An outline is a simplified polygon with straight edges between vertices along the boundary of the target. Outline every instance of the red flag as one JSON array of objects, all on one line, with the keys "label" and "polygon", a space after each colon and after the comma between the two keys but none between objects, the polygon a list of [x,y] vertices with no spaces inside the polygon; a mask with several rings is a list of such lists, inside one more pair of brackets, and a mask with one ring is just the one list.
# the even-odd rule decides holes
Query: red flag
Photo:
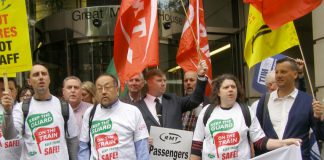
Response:
[{"label": "red flag", "polygon": [[[208,39],[207,36],[206,27],[204,19],[204,12],[202,2],[202,0],[190,0],[189,7],[187,11],[188,17],[184,25],[183,31],[180,42],[179,47],[176,58],[177,64],[185,71],[197,71],[197,66],[199,59],[199,54],[201,55],[201,59],[206,60],[208,67],[208,71],[207,75],[211,83],[212,76],[212,69],[209,51]],[[206,90],[206,94],[209,95],[211,88],[210,83],[209,84]],[[197,52],[197,45],[199,45],[199,53]]]},{"label": "red flag", "polygon": [[271,29],[275,29],[279,27],[288,22],[292,21],[301,17],[307,14],[313,10],[317,7],[322,3],[322,0],[245,0],[245,2],[253,4],[262,14],[265,22]]},{"label": "red flag", "polygon": [[123,90],[125,82],[133,76],[143,71],[147,67],[151,67],[159,65],[158,46],[158,39],[157,16],[157,0],[123,0],[118,14],[118,18],[116,23],[114,41],[114,61],[115,65],[121,85],[121,90]]}]

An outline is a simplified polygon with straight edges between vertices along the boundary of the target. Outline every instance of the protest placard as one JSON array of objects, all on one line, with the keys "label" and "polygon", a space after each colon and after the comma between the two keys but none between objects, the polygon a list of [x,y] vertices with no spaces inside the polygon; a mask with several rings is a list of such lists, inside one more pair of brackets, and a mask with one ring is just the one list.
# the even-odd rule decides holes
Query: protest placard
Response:
[{"label": "protest placard", "polygon": [[150,135],[153,139],[153,145],[150,146],[150,155],[152,159],[153,160],[171,160],[175,159],[180,160],[187,160],[190,158],[193,133],[191,131],[187,131],[174,129],[158,127],[152,126],[151,129]]},{"label": "protest placard", "polygon": [[32,66],[31,52],[30,47],[29,34],[28,25],[28,21],[26,9],[25,0],[7,0],[2,2],[0,6],[0,74],[3,75],[3,73],[13,73],[25,71],[30,70]]}]

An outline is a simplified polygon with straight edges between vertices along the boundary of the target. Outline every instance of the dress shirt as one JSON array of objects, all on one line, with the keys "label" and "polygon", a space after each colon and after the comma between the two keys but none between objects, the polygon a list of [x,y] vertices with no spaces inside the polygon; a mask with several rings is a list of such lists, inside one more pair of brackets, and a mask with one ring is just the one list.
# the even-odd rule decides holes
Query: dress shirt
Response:
[{"label": "dress shirt", "polygon": [[268,105],[268,108],[271,121],[274,129],[277,134],[279,139],[282,139],[286,126],[288,119],[290,110],[298,93],[298,90],[295,88],[290,94],[284,97],[280,98],[278,96],[278,90],[274,91],[270,94]]},{"label": "dress shirt", "polygon": [[144,99],[145,102],[149,110],[157,122],[160,124],[158,116],[157,117],[156,106],[155,108],[156,104],[155,99],[158,98],[161,104],[162,104],[162,96],[159,97],[155,97],[149,94],[148,93]]},{"label": "dress shirt", "polygon": [[73,108],[74,115],[76,119],[77,124],[79,129],[79,134],[82,127],[82,120],[84,112],[86,111],[88,107],[92,106],[92,104],[85,102],[81,101],[79,105],[75,108]]}]

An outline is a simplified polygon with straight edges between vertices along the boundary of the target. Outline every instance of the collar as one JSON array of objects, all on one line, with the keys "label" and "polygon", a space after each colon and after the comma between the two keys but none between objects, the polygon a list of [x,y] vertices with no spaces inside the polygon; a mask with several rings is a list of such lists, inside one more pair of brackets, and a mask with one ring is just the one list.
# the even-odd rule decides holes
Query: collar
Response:
[{"label": "collar", "polygon": [[234,105],[228,108],[222,107],[221,105],[217,105],[223,110],[230,110],[236,106],[236,105],[240,105],[236,102],[233,104]]},{"label": "collar", "polygon": [[[81,108],[82,104],[83,101],[80,101],[80,102],[77,106],[76,108],[71,108],[74,110],[72,111],[77,111]],[[71,107],[72,107],[72,106],[71,105]]]},{"label": "collar", "polygon": [[133,102],[134,101],[134,97],[133,99],[132,97],[129,92],[128,95],[131,101]]},{"label": "collar", "polygon": [[111,109],[115,107],[119,104],[119,99],[117,99],[117,100],[109,105],[104,107],[104,106],[101,105],[103,104],[100,104],[101,108],[104,109]]},{"label": "collar", "polygon": [[33,99],[37,101],[50,101],[52,99],[52,95],[50,95],[49,98],[45,99],[46,100],[36,99],[33,95]]},{"label": "collar", "polygon": [[146,97],[149,101],[154,102],[155,99],[158,98],[161,104],[162,102],[162,95],[158,97],[153,96],[149,94],[147,94]]},{"label": "collar", "polygon": [[[291,93],[286,96],[280,99],[292,98],[295,99],[297,97],[298,93],[298,89],[295,88]],[[271,93],[271,96],[274,101],[275,100],[279,99],[278,94],[278,89],[274,91]]]},{"label": "collar", "polygon": [[[133,99],[130,93],[128,93],[128,97],[129,96],[131,101],[134,102],[138,102],[136,101],[134,101],[134,97]],[[138,101],[140,101],[142,98],[141,94],[140,93],[140,97]]]}]

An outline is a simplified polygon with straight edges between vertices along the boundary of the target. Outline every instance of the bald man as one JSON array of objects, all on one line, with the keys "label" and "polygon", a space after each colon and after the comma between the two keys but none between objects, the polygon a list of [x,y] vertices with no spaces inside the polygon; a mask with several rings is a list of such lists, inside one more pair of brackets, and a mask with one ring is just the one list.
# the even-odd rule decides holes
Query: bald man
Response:
[{"label": "bald man", "polygon": [[24,144],[22,151],[21,159],[27,160],[34,159],[66,159],[75,160],[77,159],[78,145],[78,130],[73,113],[72,108],[68,104],[69,117],[66,123],[65,122],[62,113],[62,107],[59,99],[51,94],[49,89],[50,81],[50,76],[48,70],[44,65],[37,64],[32,67],[32,69],[30,73],[28,82],[33,88],[35,92],[29,103],[28,113],[25,118],[22,103],[19,104],[18,108],[12,108],[14,100],[8,93],[4,93],[4,96],[0,99],[4,109],[3,128],[2,128],[4,138],[10,140],[19,137],[23,137]]},{"label": "bald man", "polygon": [[[197,119],[199,114],[203,107],[204,106],[207,104],[209,104],[209,101],[207,97],[205,95],[204,98],[203,103],[199,104],[195,109],[185,112],[182,115],[182,119],[183,129],[186,130],[190,131],[194,131],[196,124]],[[197,81],[197,72],[195,71],[186,71],[184,75],[184,83],[183,81],[184,88],[184,92],[185,96],[188,96],[192,94],[195,89]]]}]

